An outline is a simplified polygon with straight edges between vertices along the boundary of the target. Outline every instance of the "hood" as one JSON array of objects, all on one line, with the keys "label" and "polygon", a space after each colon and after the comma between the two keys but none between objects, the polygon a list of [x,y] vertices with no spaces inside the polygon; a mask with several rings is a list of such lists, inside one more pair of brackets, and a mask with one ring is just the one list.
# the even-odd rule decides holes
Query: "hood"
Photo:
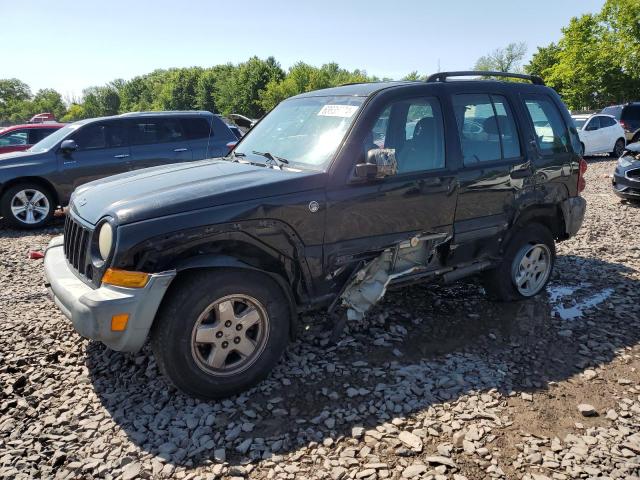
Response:
[{"label": "hood", "polygon": [[45,162],[51,160],[47,152],[38,152],[38,153],[26,151],[15,151],[7,153],[0,154],[0,178],[3,169],[21,167],[29,165],[30,166]]},{"label": "hood", "polygon": [[625,149],[631,152],[638,153],[640,153],[640,142],[637,142],[633,143],[626,145]]},{"label": "hood", "polygon": [[71,201],[72,207],[77,214],[89,223],[94,224],[104,216],[109,215],[116,219],[118,224],[123,224],[216,206],[319,188],[324,185],[325,173],[319,172],[281,170],[218,159],[211,159],[202,161],[168,165],[129,172],[88,183],[75,190]]}]

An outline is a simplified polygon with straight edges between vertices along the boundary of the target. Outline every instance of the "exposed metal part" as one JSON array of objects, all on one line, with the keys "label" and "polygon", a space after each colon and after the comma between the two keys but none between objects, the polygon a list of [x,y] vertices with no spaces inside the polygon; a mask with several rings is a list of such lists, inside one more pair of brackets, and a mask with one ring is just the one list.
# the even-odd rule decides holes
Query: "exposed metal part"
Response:
[{"label": "exposed metal part", "polygon": [[438,233],[415,236],[390,247],[384,250],[380,255],[357,270],[348,282],[340,296],[341,303],[347,310],[347,317],[350,321],[363,318],[367,311],[385,295],[387,288],[394,280],[413,274],[426,271],[433,264],[437,247],[451,238],[445,233]]}]

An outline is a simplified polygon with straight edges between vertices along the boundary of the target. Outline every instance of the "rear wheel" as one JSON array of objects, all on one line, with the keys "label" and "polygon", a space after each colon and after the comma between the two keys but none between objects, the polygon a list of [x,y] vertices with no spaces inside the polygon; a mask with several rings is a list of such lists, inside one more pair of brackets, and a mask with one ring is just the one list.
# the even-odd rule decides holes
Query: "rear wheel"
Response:
[{"label": "rear wheel", "polygon": [[288,342],[290,312],[286,298],[278,285],[265,274],[230,270],[212,270],[192,274],[169,292],[170,297],[164,303],[153,328],[151,339],[152,348],[160,369],[176,387],[188,394],[206,399],[222,398],[238,393],[253,386],[266,377],[281,357]]},{"label": "rear wheel", "polygon": [[52,194],[40,185],[33,183],[22,183],[9,188],[2,197],[0,204],[3,216],[12,226],[23,229],[34,229],[42,227],[51,220],[54,212],[54,204]]},{"label": "rear wheel", "polygon": [[496,300],[503,301],[510,301],[533,297],[542,291],[548,282],[552,273],[555,260],[555,243],[551,232],[541,224],[533,223],[524,227],[514,235],[499,266],[483,274],[483,284],[489,296]]},{"label": "rear wheel", "polygon": [[626,144],[624,139],[620,138],[615,143],[613,151],[611,152],[611,156],[615,158],[620,158],[622,155],[624,151]]}]

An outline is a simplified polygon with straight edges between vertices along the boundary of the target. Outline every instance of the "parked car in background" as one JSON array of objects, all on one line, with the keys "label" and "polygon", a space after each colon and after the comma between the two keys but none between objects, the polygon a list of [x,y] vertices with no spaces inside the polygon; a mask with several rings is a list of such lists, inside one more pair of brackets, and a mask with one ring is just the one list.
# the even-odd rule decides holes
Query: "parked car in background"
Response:
[{"label": "parked car in background", "polygon": [[45,253],[44,270],[56,303],[81,335],[99,341],[118,351],[138,351],[149,338],[159,368],[178,388],[194,396],[213,399],[239,393],[261,381],[281,358],[301,312],[325,309],[331,318],[360,319],[383,297],[387,288],[422,281],[452,282],[478,273],[489,296],[504,301],[530,298],[544,290],[555,264],[555,243],[577,234],[587,205],[581,196],[586,166],[572,121],[559,96],[538,78],[513,74],[534,84],[493,81],[454,81],[449,76],[473,75],[512,76],[497,72],[438,73],[424,82],[361,83],[304,93],[281,102],[243,137],[228,158],[206,160],[193,165],[169,165],[110,177],[79,187],[71,199],[63,236],[53,238]]},{"label": "parked car in background", "polygon": [[229,152],[228,142],[236,142],[236,137],[219,118],[208,112],[141,112],[84,120],[66,125],[34,145],[27,151],[0,155],[0,213],[14,227],[37,228],[47,223],[57,206],[65,206],[73,190],[86,182],[132,170],[171,163],[186,162],[225,155]]},{"label": "parked car in background", "polygon": [[43,112],[45,113],[40,113],[35,115],[30,119],[28,123],[37,123],[56,122],[55,114],[47,112]]},{"label": "parked car in background", "polygon": [[582,146],[584,155],[607,154],[619,158],[622,154],[626,145],[625,132],[623,128],[613,116],[604,114],[596,114],[592,115],[572,115],[573,120],[578,132]]},{"label": "parked car in background", "polygon": [[640,102],[631,102],[626,104],[606,107],[600,112],[602,113],[614,116],[623,128],[625,132],[627,143],[634,143],[640,141]]},{"label": "parked car in background", "polygon": [[45,124],[27,124],[11,126],[0,130],[0,154],[5,153],[26,150],[60,128],[64,127],[64,124],[54,123],[47,123]]},{"label": "parked car in background", "polygon": [[620,198],[636,202],[640,202],[640,142],[627,145],[624,153],[619,159],[612,178],[612,185],[614,191]]}]

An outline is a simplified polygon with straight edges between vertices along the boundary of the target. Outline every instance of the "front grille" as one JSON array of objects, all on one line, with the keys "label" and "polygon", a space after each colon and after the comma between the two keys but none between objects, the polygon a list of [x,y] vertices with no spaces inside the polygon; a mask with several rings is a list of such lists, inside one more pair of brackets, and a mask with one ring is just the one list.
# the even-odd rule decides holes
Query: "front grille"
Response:
[{"label": "front grille", "polygon": [[640,180],[640,169],[634,169],[632,170],[628,170],[627,173],[627,177],[634,180]]},{"label": "front grille", "polygon": [[64,253],[66,258],[70,265],[82,275],[87,275],[87,253],[91,239],[92,231],[81,224],[77,220],[73,219],[70,213],[67,214],[64,229]]}]

